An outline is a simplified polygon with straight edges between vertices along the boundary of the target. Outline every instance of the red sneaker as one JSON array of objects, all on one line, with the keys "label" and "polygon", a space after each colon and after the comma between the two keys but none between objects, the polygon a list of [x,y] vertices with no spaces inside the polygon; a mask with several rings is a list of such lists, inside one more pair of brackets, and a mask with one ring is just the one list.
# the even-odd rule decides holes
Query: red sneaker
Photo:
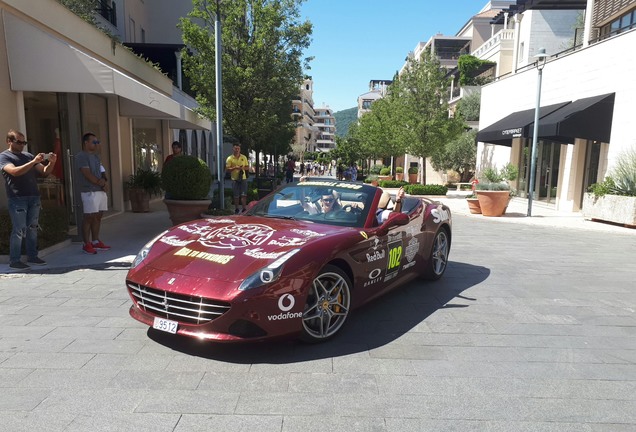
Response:
[{"label": "red sneaker", "polygon": [[97,251],[96,251],[91,243],[85,243],[82,249],[84,253],[89,254],[97,254]]},{"label": "red sneaker", "polygon": [[112,247],[105,244],[101,241],[101,240],[96,243],[93,243],[92,245],[95,250],[110,250],[111,248]]}]

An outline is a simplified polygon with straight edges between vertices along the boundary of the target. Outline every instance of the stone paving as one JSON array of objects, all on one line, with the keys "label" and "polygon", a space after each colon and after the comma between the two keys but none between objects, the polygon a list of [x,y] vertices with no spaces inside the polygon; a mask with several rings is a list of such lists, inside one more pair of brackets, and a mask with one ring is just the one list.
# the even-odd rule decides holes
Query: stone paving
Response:
[{"label": "stone paving", "polygon": [[339,337],[323,345],[305,345],[294,341],[245,345],[219,345],[159,334],[128,317],[129,299],[124,286],[127,263],[143,244],[169,225],[165,211],[156,206],[151,214],[126,213],[105,221],[104,231],[114,250],[92,257],[80,254],[76,243],[46,255],[50,266],[25,273],[0,273],[0,430],[5,431],[283,431],[529,431],[624,432],[636,430],[636,237],[634,231],[539,210],[533,219],[523,217],[523,202],[512,204],[507,218],[490,218],[468,214],[460,200],[447,200],[455,213],[450,265],[440,282],[415,281],[355,312]]}]

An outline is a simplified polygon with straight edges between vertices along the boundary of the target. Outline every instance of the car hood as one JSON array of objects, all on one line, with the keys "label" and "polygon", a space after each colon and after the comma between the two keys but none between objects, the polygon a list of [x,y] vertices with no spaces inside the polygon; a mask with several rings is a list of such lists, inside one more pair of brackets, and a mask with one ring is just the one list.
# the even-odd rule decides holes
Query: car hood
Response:
[{"label": "car hood", "polygon": [[237,216],[233,217],[202,219],[175,227],[156,240],[143,264],[157,270],[194,277],[230,282],[241,281],[256,271],[280,258],[293,249],[304,248],[311,244],[326,240],[330,237],[353,229],[304,222],[258,217]]}]

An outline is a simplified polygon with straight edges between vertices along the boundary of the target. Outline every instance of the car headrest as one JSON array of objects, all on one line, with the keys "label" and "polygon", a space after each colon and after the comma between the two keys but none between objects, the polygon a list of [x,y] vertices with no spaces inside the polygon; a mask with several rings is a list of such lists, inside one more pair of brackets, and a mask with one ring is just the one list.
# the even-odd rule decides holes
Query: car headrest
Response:
[{"label": "car headrest", "polygon": [[389,193],[385,191],[383,191],[383,192],[378,205],[378,208],[387,209],[393,209],[394,207],[393,200],[392,202],[391,197]]}]

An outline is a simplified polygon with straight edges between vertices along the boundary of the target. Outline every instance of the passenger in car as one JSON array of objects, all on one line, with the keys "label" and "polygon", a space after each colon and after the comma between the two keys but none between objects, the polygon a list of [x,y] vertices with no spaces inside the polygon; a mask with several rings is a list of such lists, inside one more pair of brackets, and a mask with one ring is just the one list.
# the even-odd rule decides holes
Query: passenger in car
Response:
[{"label": "passenger in car", "polygon": [[402,208],[402,200],[405,194],[404,190],[401,186],[396,195],[396,199],[394,203],[390,195],[387,191],[383,191],[382,195],[378,204],[378,207],[376,211],[376,217],[378,224],[381,224],[387,220],[389,216],[392,212],[400,212]]}]

